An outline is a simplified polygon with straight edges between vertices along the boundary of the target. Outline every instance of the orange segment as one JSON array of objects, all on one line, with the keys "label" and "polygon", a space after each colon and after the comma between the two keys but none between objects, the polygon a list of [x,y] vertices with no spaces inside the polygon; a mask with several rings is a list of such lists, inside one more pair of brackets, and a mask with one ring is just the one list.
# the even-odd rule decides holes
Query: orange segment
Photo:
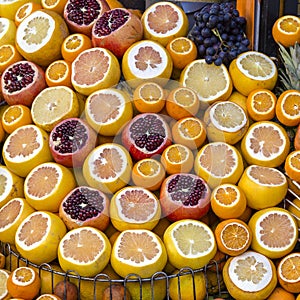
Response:
[{"label": "orange segment", "polygon": [[250,118],[255,121],[259,121],[270,120],[274,118],[275,116],[275,108],[277,100],[277,98],[275,94],[271,91],[267,89],[256,89],[249,94],[246,101],[246,107]]},{"label": "orange segment", "polygon": [[297,181],[295,182],[300,182],[300,150],[295,150],[291,152],[290,152],[287,157],[285,161],[284,168],[287,175],[291,179]]},{"label": "orange segment", "polygon": [[22,60],[23,59],[21,55],[18,51],[14,45],[8,44],[4,44],[0,46],[0,74],[2,74],[5,69],[9,66],[14,63]]},{"label": "orange segment", "polygon": [[297,126],[300,122],[300,91],[298,90],[287,90],[285,91],[279,95],[276,105],[276,116],[280,122],[284,125],[289,126]]},{"label": "orange segment", "polygon": [[140,186],[146,188],[151,191],[153,191],[158,190],[161,185],[162,181],[165,179],[166,173],[164,168],[162,164],[158,161],[152,158],[145,158],[147,159],[138,160],[134,165],[132,171],[132,179],[133,183],[137,186]]},{"label": "orange segment", "polygon": [[153,82],[149,81],[151,82],[145,82],[136,87],[133,93],[133,102],[135,107],[140,113],[144,113],[148,112],[157,113],[161,111],[164,107],[166,102],[165,95],[166,94],[164,90],[158,83]]},{"label": "orange segment", "polygon": [[32,124],[31,111],[29,107],[19,104],[15,105],[12,105],[7,107],[3,113],[1,121],[4,129],[7,133],[11,133],[16,129],[24,125],[27,125]]},{"label": "orange segment", "polygon": [[65,38],[62,44],[61,49],[61,53],[64,60],[71,62],[83,51],[92,47],[92,43],[90,37],[80,33],[73,33]]},{"label": "orange segment", "polygon": [[194,161],[194,157],[193,153],[187,146],[179,144],[173,144],[169,146],[163,151],[161,158],[161,162],[165,169],[168,174],[183,173],[187,173],[191,171],[193,167]]},{"label": "orange segment", "polygon": [[61,85],[66,86],[71,88],[73,87],[71,81],[71,63],[67,61],[63,60],[58,60],[53,62],[49,65],[45,71],[45,78],[46,82],[49,87],[54,86],[59,86]]},{"label": "orange segment", "polygon": [[170,54],[172,58],[174,67],[178,69],[182,69],[189,63],[196,59],[198,54],[197,47],[195,43],[191,40],[189,38],[182,36],[184,37],[178,37],[173,39],[167,44],[166,48],[167,50]]},{"label": "orange segment", "polygon": [[275,41],[278,43],[282,44],[283,46],[289,48],[287,47],[293,46],[296,42],[300,43],[300,19],[298,16],[294,15],[285,15],[280,17],[275,21],[275,22],[272,27],[272,35]]},{"label": "orange segment", "polygon": [[204,142],[206,138],[206,130],[203,121],[198,118],[194,117],[187,117],[177,121],[172,127],[172,134],[174,142],[180,144],[184,145],[193,150],[199,148]]},{"label": "orange segment", "polygon": [[231,256],[237,256],[247,251],[251,244],[252,240],[252,233],[250,227],[244,222],[238,219],[228,219],[220,222],[216,227],[214,232],[218,248],[221,252]]}]

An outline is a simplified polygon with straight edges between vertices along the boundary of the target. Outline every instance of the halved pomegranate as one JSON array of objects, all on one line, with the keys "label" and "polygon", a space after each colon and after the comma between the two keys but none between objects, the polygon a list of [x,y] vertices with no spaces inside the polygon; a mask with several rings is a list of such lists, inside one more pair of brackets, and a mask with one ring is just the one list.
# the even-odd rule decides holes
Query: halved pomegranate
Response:
[{"label": "halved pomegranate", "polygon": [[64,222],[66,226],[69,230],[80,227],[87,226],[91,226],[103,231],[108,227],[110,219],[109,216],[109,199],[104,193],[97,189],[87,186],[79,186],[74,189],[67,195],[65,197],[61,203],[59,210],[59,216]]},{"label": "halved pomegranate", "polygon": [[205,215],[206,215],[210,207],[210,199],[211,191],[205,180],[196,175],[187,173],[177,173],[169,176],[162,183],[160,191],[160,199],[163,215],[172,222],[183,219],[193,219],[198,220]]},{"label": "halved pomegranate", "polygon": [[104,12],[109,10],[110,8],[108,4],[105,0],[68,0],[65,5],[63,13],[64,18],[71,32],[77,32],[85,34],[91,36],[92,27],[96,21]]},{"label": "halved pomegranate", "polygon": [[123,145],[127,148],[131,155],[133,159],[140,160],[145,158],[149,158],[157,154],[161,154],[166,147],[172,143],[171,132],[168,124],[164,118],[158,114],[152,113],[143,113],[135,116],[126,126],[122,132],[122,141]]},{"label": "halved pomegranate", "polygon": [[1,77],[1,90],[4,100],[10,105],[18,104],[22,104],[30,107],[34,99],[40,91],[47,87],[45,79],[45,75],[43,69],[38,65],[32,62],[23,60],[25,61],[19,61],[11,65],[5,69]]},{"label": "halved pomegranate", "polygon": [[143,28],[141,20],[134,14],[130,11],[124,8],[117,8],[110,10],[103,13],[94,24],[92,30],[92,43],[94,47],[103,47],[113,52],[118,58],[122,58],[125,51],[134,43],[142,39],[143,35]]},{"label": "halved pomegranate", "polygon": [[92,149],[94,148],[97,141],[97,134],[86,122],[79,118],[68,118],[58,123],[50,133],[49,138],[49,142],[50,150],[55,161],[67,167],[81,167],[85,159]]}]

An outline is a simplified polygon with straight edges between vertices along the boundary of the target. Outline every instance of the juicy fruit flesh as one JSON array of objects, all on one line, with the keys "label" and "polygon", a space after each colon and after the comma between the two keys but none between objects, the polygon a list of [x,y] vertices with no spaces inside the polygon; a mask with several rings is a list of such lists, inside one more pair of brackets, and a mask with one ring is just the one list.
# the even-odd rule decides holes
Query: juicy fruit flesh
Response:
[{"label": "juicy fruit flesh", "polygon": [[109,179],[118,177],[124,168],[125,160],[126,159],[118,149],[110,148],[106,148],[100,153],[93,163],[93,169],[92,171],[95,176],[99,177],[103,181],[108,181]]},{"label": "juicy fruit flesh", "polygon": [[62,154],[74,153],[81,149],[86,143],[88,137],[86,127],[80,122],[76,120],[69,120],[57,126],[56,126],[51,135],[54,145],[54,150]]},{"label": "juicy fruit flesh", "polygon": [[150,262],[155,260],[155,258],[159,256],[162,250],[158,246],[157,241],[154,240],[152,236],[145,232],[123,232],[121,240],[118,249],[118,256],[120,260],[125,261],[130,261],[131,264],[139,265],[140,266],[144,264],[146,265]]},{"label": "juicy fruit flesh", "polygon": [[178,247],[178,251],[184,256],[190,257],[199,255],[209,251],[213,246],[213,242],[211,236],[204,227],[201,227],[190,223],[188,224],[182,224],[177,227],[173,232],[172,236],[176,243]]},{"label": "juicy fruit flesh", "polygon": [[256,80],[261,78],[265,79],[270,78],[274,75],[275,71],[273,64],[268,60],[264,57],[256,54],[247,54],[237,62],[240,66],[240,70],[245,73],[252,78]]},{"label": "juicy fruit flesh", "polygon": [[184,107],[188,107],[195,103],[195,101],[198,101],[195,96],[195,94],[191,91],[185,88],[181,88],[177,90],[174,95],[174,100],[175,98],[176,103]]},{"label": "juicy fruit flesh", "polygon": [[39,168],[29,177],[27,185],[28,187],[28,194],[32,197],[38,199],[44,198],[46,196],[52,193],[61,179],[61,174],[59,173],[57,168],[48,166],[43,166],[45,167]]},{"label": "juicy fruit flesh", "polygon": [[129,13],[126,11],[122,9],[113,9],[115,10],[110,10],[105,12],[101,15],[97,21],[93,30],[93,33],[97,36],[105,36],[116,30],[122,26],[128,21],[129,17]]},{"label": "juicy fruit flesh", "polygon": [[13,277],[13,282],[19,285],[28,285],[32,283],[34,281],[35,277],[34,271],[29,268],[21,268],[16,270],[15,271]]},{"label": "juicy fruit flesh", "polygon": [[172,177],[168,184],[167,191],[173,201],[180,201],[186,206],[194,206],[198,205],[200,200],[202,200],[204,195],[208,192],[206,187],[203,182],[200,178],[194,178],[188,175],[180,174]]},{"label": "juicy fruit flesh", "polygon": [[123,217],[125,221],[133,221],[139,223],[147,222],[148,220],[152,219],[156,212],[158,204],[154,196],[142,189],[134,188],[128,188],[118,196],[117,203],[118,209],[120,213]]},{"label": "juicy fruit flesh", "polygon": [[6,192],[7,192],[8,186],[9,185],[7,176],[5,176],[2,174],[0,174],[0,196],[3,196],[1,197],[5,196]]},{"label": "juicy fruit flesh", "polygon": [[4,74],[3,79],[4,84],[3,87],[9,94],[19,91],[33,83],[36,71],[35,71],[29,63],[23,62],[21,63],[14,64],[14,66],[7,69]]},{"label": "juicy fruit flesh", "polygon": [[212,122],[218,129],[229,132],[235,132],[241,129],[245,126],[247,122],[247,118],[245,112],[237,105],[233,103],[229,102],[225,102],[223,103],[219,103],[213,106],[213,107],[210,112]]},{"label": "juicy fruit flesh", "polygon": [[[203,153],[200,157],[200,164],[211,173],[215,176],[221,178],[227,176],[232,173],[236,164],[236,158],[233,150],[229,148],[226,144],[220,144],[216,145],[211,145],[211,146],[204,149]],[[224,162],[221,165],[220,162]]]},{"label": "juicy fruit flesh", "polygon": [[286,18],[280,22],[279,25],[279,29],[285,32],[286,33],[296,33],[298,30],[300,26],[300,25],[299,21],[298,21],[293,18]]},{"label": "juicy fruit flesh", "polygon": [[16,40],[20,42],[23,49],[26,53],[32,53],[40,49],[47,44],[53,33],[55,28],[55,22],[53,18],[47,14],[41,11],[38,11],[33,13],[20,24],[17,33]]},{"label": "juicy fruit flesh", "polygon": [[163,97],[161,89],[155,84],[154,84],[148,83],[150,84],[145,84],[140,90],[139,92],[141,99],[151,102],[152,101],[156,101],[163,98],[161,97]]},{"label": "juicy fruit flesh", "polygon": [[7,274],[6,271],[0,269],[0,297],[2,297],[3,295],[4,299],[6,295],[7,297],[7,291],[6,284],[9,274],[8,276],[8,272]]},{"label": "juicy fruit flesh", "polygon": [[98,191],[87,187],[82,187],[79,189],[77,189],[70,195],[67,198],[63,203],[63,208],[66,213],[72,218],[80,221],[84,221],[87,219],[98,216],[104,209],[104,205],[103,204],[104,200]]},{"label": "juicy fruit flesh", "polygon": [[178,145],[177,146],[171,147],[169,148],[167,153],[167,157],[170,162],[176,163],[180,163],[186,161],[188,154],[186,148],[182,146]]},{"label": "juicy fruit flesh", "polygon": [[158,174],[160,166],[156,163],[152,161],[144,161],[140,163],[138,167],[138,171],[142,174],[148,177],[155,176],[157,174]]},{"label": "juicy fruit flesh", "polygon": [[103,91],[103,92],[99,91],[99,93],[92,95],[89,102],[89,110],[95,121],[100,124],[107,124],[111,123],[119,117],[124,109],[124,103],[120,100],[120,95]]},{"label": "juicy fruit flesh", "polygon": [[271,125],[270,126],[266,125],[262,125],[256,127],[249,131],[249,137],[252,136],[247,141],[248,148],[251,153],[254,153],[253,157],[254,156],[266,159],[271,159],[277,156],[282,150],[285,146],[285,141],[282,134],[278,129]]},{"label": "juicy fruit flesh", "polygon": [[280,249],[288,247],[294,240],[295,236],[294,230],[292,229],[293,225],[289,217],[285,214],[273,213],[261,218],[259,222],[259,227],[260,229],[258,233],[259,242],[263,244],[269,248],[276,250],[276,249]]},{"label": "juicy fruit flesh", "polygon": [[[219,94],[221,90],[222,91],[226,90],[228,85],[228,81],[223,69],[214,65],[215,64],[209,65],[205,63],[199,63],[194,64],[189,70],[187,76],[189,77],[185,81],[185,85],[193,89],[198,92],[200,98],[208,99]],[[196,78],[199,80],[195,81],[195,79]]]},{"label": "juicy fruit flesh", "polygon": [[135,145],[140,149],[144,149],[148,152],[152,152],[159,148],[165,141],[166,134],[163,122],[154,115],[148,115],[138,119],[130,125],[130,136],[132,140],[134,140]]},{"label": "juicy fruit flesh", "polygon": [[226,187],[222,188],[218,188],[217,192],[216,192],[215,196],[218,202],[225,206],[229,206],[236,202],[238,198],[238,196],[237,192],[234,188],[230,187]]},{"label": "juicy fruit flesh", "polygon": [[11,224],[15,219],[16,221],[17,216],[20,214],[22,207],[21,203],[18,201],[10,201],[5,207],[5,208],[0,210],[0,230]]},{"label": "juicy fruit flesh", "polygon": [[227,225],[226,225],[222,231],[221,236],[221,238],[226,247],[226,248],[230,249],[235,250],[243,249],[246,245],[249,240],[249,233],[247,229],[243,226],[240,224],[236,223],[232,223]]},{"label": "juicy fruit flesh", "polygon": [[295,94],[297,93],[293,94],[292,94],[287,97],[286,98],[283,104],[283,108],[285,113],[292,117],[299,117],[300,107],[300,95],[299,93]]},{"label": "juicy fruit flesh", "polygon": [[10,124],[15,122],[17,119],[21,118],[22,114],[22,111],[20,107],[16,106],[12,107],[9,108],[11,109],[7,109],[4,114],[3,117],[6,123]]},{"label": "juicy fruit flesh", "polygon": [[177,39],[171,43],[171,48],[175,51],[173,52],[180,53],[187,53],[191,51],[191,44],[188,40],[184,39]]},{"label": "juicy fruit flesh", "polygon": [[179,17],[178,12],[176,12],[170,5],[166,5],[160,4],[162,5],[157,5],[153,11],[149,13],[147,20],[147,25],[151,31],[152,30],[157,35],[161,35],[170,34],[175,31],[176,31],[179,26],[182,22],[182,21]]},{"label": "juicy fruit flesh", "polygon": [[300,276],[300,261],[299,256],[291,256],[287,259],[285,259],[281,265],[280,270],[281,276],[286,279],[284,280],[293,281],[298,281]]},{"label": "juicy fruit flesh", "polygon": [[98,1],[92,0],[87,1],[79,0],[69,0],[65,8],[66,13],[67,11],[67,16],[68,20],[80,25],[87,25],[91,24],[94,20],[98,18],[101,10],[102,9]]},{"label": "juicy fruit flesh", "polygon": [[12,57],[14,53],[11,46],[9,45],[4,46],[4,44],[1,48],[0,63],[1,64],[6,62]]},{"label": "juicy fruit flesh", "polygon": [[202,130],[202,127],[200,123],[194,120],[189,119],[184,121],[180,124],[180,125],[179,129],[183,136],[190,138],[193,138],[198,137]]},{"label": "juicy fruit flesh", "polygon": [[274,105],[274,101],[273,101],[271,96],[267,93],[258,93],[254,95],[253,107],[256,111],[261,112],[268,112],[272,109]]},{"label": "juicy fruit flesh", "polygon": [[73,35],[70,37],[68,37],[68,39],[65,45],[67,50],[71,51],[74,51],[79,48],[82,44],[83,42],[80,36]]},{"label": "juicy fruit flesh", "polygon": [[109,69],[110,62],[110,58],[102,51],[92,51],[95,53],[91,56],[88,51],[80,54],[80,59],[74,61],[73,63],[74,77],[74,81],[79,85],[93,85],[97,82],[102,81]]},{"label": "juicy fruit flesh", "polygon": [[29,247],[33,246],[37,243],[41,243],[44,238],[46,237],[49,231],[49,219],[41,214],[37,214],[35,215],[30,217],[27,222],[23,224],[23,225],[20,229],[18,238],[20,243],[24,244],[24,246]]},{"label": "juicy fruit flesh", "polygon": [[269,284],[271,280],[273,271],[270,263],[266,257],[257,253],[256,254],[250,251],[243,254],[233,258],[230,264],[228,271],[234,284],[238,287],[244,291],[251,292],[255,292],[261,290]]},{"label": "juicy fruit flesh", "polygon": [[83,263],[87,264],[95,260],[101,253],[104,249],[104,244],[102,239],[92,231],[84,229],[79,232],[71,233],[68,238],[64,240],[62,245],[63,251],[63,256],[74,262]]},{"label": "juicy fruit flesh", "polygon": [[47,73],[48,73],[49,78],[50,78],[55,81],[57,81],[65,77],[67,72],[67,68],[66,64],[62,63],[56,63],[50,67]]},{"label": "juicy fruit flesh", "polygon": [[11,135],[9,143],[6,148],[6,152],[8,153],[10,159],[14,159],[14,161],[18,161],[21,160],[21,161],[25,158],[30,158],[30,156],[32,156],[41,148],[41,144],[39,143],[39,139],[41,138],[38,133],[34,128],[30,127],[25,127],[27,128],[22,128],[17,131],[17,134]]},{"label": "juicy fruit flesh", "polygon": [[283,185],[286,181],[286,180],[283,174],[275,169],[262,167],[258,166],[253,166],[247,170],[249,170],[249,175],[253,180],[257,181],[260,185],[275,186]]}]

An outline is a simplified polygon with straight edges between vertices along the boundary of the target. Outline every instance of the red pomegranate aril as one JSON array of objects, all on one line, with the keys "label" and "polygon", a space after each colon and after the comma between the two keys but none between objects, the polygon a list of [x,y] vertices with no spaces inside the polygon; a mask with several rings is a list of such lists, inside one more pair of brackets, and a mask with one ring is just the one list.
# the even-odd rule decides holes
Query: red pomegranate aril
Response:
[{"label": "red pomegranate aril", "polygon": [[92,26],[102,13],[110,9],[108,3],[104,0],[68,0],[64,8],[64,18],[71,32],[77,32],[85,34],[91,37]]},{"label": "red pomegranate aril", "polygon": [[193,219],[199,219],[207,213],[210,207],[210,196],[211,192],[209,187],[203,179],[197,175],[185,173],[179,173],[168,176],[162,183],[160,193],[160,201],[164,215],[171,221],[175,221],[188,218]]},{"label": "red pomegranate aril", "polygon": [[13,64],[4,71],[1,78],[1,89],[4,100],[10,105],[18,104],[22,104],[30,107],[32,103],[37,94],[46,87],[45,75],[43,69],[35,63],[27,61],[20,61]]},{"label": "red pomegranate aril", "polygon": [[134,14],[128,10],[124,8],[114,8],[116,9],[109,10],[103,13],[97,20],[93,26],[92,33],[92,42],[94,47],[103,47],[113,52],[118,58],[122,58],[122,57],[125,52],[133,43],[138,41],[142,39],[143,35],[143,28],[141,20]]},{"label": "red pomegranate aril", "polygon": [[74,189],[65,197],[60,206],[59,214],[69,230],[82,226],[92,226],[97,228],[101,230],[105,230],[109,223],[109,200],[105,194],[98,190],[87,186],[81,186]]}]

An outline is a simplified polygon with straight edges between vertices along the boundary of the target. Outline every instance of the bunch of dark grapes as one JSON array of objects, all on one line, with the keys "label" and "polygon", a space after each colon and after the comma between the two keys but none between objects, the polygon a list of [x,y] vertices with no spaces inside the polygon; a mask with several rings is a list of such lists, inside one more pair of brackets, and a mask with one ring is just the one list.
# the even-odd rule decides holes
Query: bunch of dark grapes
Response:
[{"label": "bunch of dark grapes", "polygon": [[239,15],[239,11],[236,9],[234,4],[230,2],[223,3],[215,3],[210,5],[206,5],[201,11],[194,13],[194,23],[188,35],[189,38],[194,41],[197,46],[199,58],[204,58],[207,63],[210,64],[221,65],[222,63],[229,67],[230,62],[241,53],[248,51],[250,42],[245,33],[246,25],[246,19]]}]

